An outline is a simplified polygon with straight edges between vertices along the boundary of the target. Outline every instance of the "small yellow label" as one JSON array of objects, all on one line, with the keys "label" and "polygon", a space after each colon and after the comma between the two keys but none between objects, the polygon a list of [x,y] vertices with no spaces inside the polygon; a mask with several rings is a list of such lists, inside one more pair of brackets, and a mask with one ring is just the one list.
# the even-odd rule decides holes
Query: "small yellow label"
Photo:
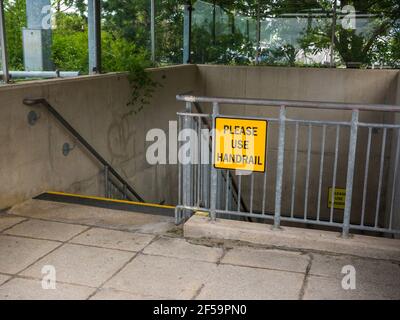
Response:
[{"label": "small yellow label", "polygon": [[[334,199],[333,209],[339,209],[343,210],[345,209],[346,193],[346,189],[340,188],[335,188]],[[333,188],[329,188],[328,197],[328,208],[332,208],[332,196]]]},{"label": "small yellow label", "polygon": [[214,160],[215,168],[257,172],[265,172],[266,165],[267,135],[267,131],[268,125],[267,121],[261,120],[254,120],[227,118],[216,118],[215,129],[216,127],[215,138],[215,156]]}]

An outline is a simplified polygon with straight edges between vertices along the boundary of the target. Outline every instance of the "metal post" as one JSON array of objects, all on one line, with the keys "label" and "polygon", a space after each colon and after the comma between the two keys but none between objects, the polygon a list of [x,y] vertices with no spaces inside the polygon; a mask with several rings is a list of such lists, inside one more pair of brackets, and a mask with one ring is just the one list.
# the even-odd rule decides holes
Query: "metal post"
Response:
[{"label": "metal post", "polygon": [[219,104],[215,102],[216,103],[213,103],[212,126],[212,160],[210,165],[211,169],[210,193],[210,210],[211,220],[214,221],[216,220],[216,209],[217,201],[218,173],[214,166],[215,158],[215,151],[216,153],[215,146],[216,133],[215,120],[216,118],[219,114]]},{"label": "metal post", "polygon": [[150,0],[151,4],[151,59],[153,63],[154,64],[156,60],[156,45],[155,40],[156,42],[155,35],[155,0]]},{"label": "metal post", "polygon": [[101,13],[100,0],[88,0],[88,38],[89,60],[89,73],[92,74],[101,73]]},{"label": "metal post", "polygon": [[286,113],[286,106],[281,106],[280,110],[279,123],[280,121],[279,130],[279,135],[278,156],[277,165],[276,184],[275,207],[274,225],[274,229],[280,229],[281,207],[282,194],[283,172],[284,159],[285,137]]},{"label": "metal post", "polygon": [[[182,163],[182,187],[183,185],[182,194],[182,202],[184,206],[192,206],[192,199],[193,193],[192,195],[193,186],[192,163],[191,165],[192,159],[187,163]],[[191,123],[192,117],[185,115],[183,121],[183,130],[187,130],[192,128]],[[186,112],[190,114],[192,110],[192,106],[190,102],[186,102]],[[184,210],[184,216],[189,218],[190,210]],[[193,152],[193,145],[190,146],[190,151]]]},{"label": "metal post", "polygon": [[1,59],[3,74],[3,79],[4,83],[8,83],[9,81],[8,61],[7,44],[6,38],[5,21],[4,8],[4,4],[3,0],[0,0],[0,39]]},{"label": "metal post", "polygon": [[187,4],[184,5],[184,24],[183,55],[183,63],[186,64],[190,64],[191,62],[191,31],[192,13],[193,7],[192,9],[191,1],[187,1]]},{"label": "metal post", "polygon": [[50,0],[26,0],[26,15],[27,27],[22,30],[23,36],[23,43],[24,65],[26,71],[47,71],[55,69],[52,60],[52,56],[51,52],[52,48],[52,26],[51,24],[52,8]]},{"label": "metal post", "polygon": [[334,61],[334,57],[335,39],[336,28],[337,16],[337,0],[333,0],[333,7],[332,24],[331,43],[330,62],[330,67],[333,68],[335,63]]},{"label": "metal post", "polygon": [[260,43],[261,39],[261,26],[260,9],[261,11],[260,5],[260,1],[258,1],[257,4],[256,30],[256,51],[257,49],[256,56],[256,64],[258,65],[260,61],[259,62],[261,51]]},{"label": "metal post", "polygon": [[109,196],[109,170],[108,166],[105,166],[104,169],[104,174],[105,196],[107,199]]},{"label": "metal post", "polygon": [[353,182],[355,165],[357,142],[358,128],[359,110],[354,110],[352,114],[350,139],[349,146],[348,166],[346,188],[346,193],[345,208],[343,222],[343,231],[342,236],[346,239],[349,235],[352,200],[353,186]]}]

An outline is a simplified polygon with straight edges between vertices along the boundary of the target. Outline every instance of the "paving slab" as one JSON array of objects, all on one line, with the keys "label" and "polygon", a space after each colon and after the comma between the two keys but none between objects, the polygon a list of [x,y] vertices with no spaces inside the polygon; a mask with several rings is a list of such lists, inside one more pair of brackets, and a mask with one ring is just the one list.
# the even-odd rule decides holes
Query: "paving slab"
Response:
[{"label": "paving slab", "polygon": [[304,278],[304,274],[288,272],[263,269],[258,269],[246,267],[227,265],[219,265],[216,272],[208,279],[197,298],[197,299],[214,300],[273,300],[280,299],[293,300],[298,299]]},{"label": "paving slab", "polygon": [[224,264],[229,264],[262,268],[273,269],[284,271],[300,272],[305,273],[305,272],[310,260],[309,256],[299,252],[294,252],[272,249],[260,249],[249,247],[235,247],[227,252],[221,262]]},{"label": "paving slab", "polygon": [[0,300],[80,300],[87,299],[92,292],[94,292],[95,288],[56,283],[56,289],[54,290],[50,289],[46,290],[42,288],[41,280],[36,280],[17,278],[15,278],[0,287]]},{"label": "paving slab", "polygon": [[6,275],[4,275],[0,274],[0,285],[2,284],[10,278],[10,276]]},{"label": "paving slab", "polygon": [[0,272],[11,274],[15,274],[19,272],[60,245],[60,243],[52,241],[31,239],[4,235],[0,235]]},{"label": "paving slab", "polygon": [[166,298],[164,298],[156,296],[147,296],[138,294],[134,294],[129,292],[116,290],[112,289],[104,289],[104,288],[99,290],[96,294],[91,297],[90,300],[166,300]]},{"label": "paving slab", "polygon": [[145,255],[140,254],[134,259],[119,273],[104,285],[105,288],[110,288],[148,296],[160,296],[172,299],[190,299],[194,297],[198,291],[207,280],[216,270],[216,264],[197,261],[179,259],[166,257]]},{"label": "paving slab", "polygon": [[358,235],[353,235],[350,239],[345,239],[341,237],[340,233],[334,232],[288,227],[284,227],[279,230],[274,230],[270,225],[259,223],[253,223],[241,221],[218,219],[214,222],[205,217],[194,215],[184,225],[184,236],[187,238],[197,238],[233,240],[247,242],[275,247],[294,249],[309,250],[359,256],[377,259],[395,260],[400,262],[400,239],[381,238]]},{"label": "paving slab", "polygon": [[210,262],[217,262],[221,257],[224,251],[220,248],[203,246],[203,245],[192,244],[188,242],[184,239],[172,238],[168,238],[162,237],[153,243],[144,250],[144,253],[149,254],[159,255],[171,257],[175,257],[183,259],[187,259]]},{"label": "paving slab", "polygon": [[31,199],[13,207],[9,211],[10,214],[39,219],[75,224],[85,225],[103,228],[125,231],[136,231],[146,233],[152,233],[161,234],[166,232],[175,227],[174,218],[162,216],[114,210],[71,204],[66,204],[40,200]]},{"label": "paving slab", "polygon": [[343,290],[341,283],[341,279],[313,276],[309,276],[303,299],[308,300],[383,300],[387,300],[391,299],[398,300],[400,299],[400,291],[398,286],[387,286],[383,285],[378,286],[370,282],[356,282],[356,290]]},{"label": "paving slab", "polygon": [[41,239],[62,241],[66,241],[70,239],[74,236],[80,233],[89,228],[84,226],[74,225],[63,223],[48,221],[35,220],[30,219],[17,225],[6,231],[3,233],[18,236],[23,236]]},{"label": "paving slab", "polygon": [[6,214],[1,214],[0,217],[0,232],[13,226],[27,219],[25,218],[21,218]]},{"label": "paving slab", "polygon": [[72,240],[71,242],[74,243],[85,245],[97,246],[105,248],[114,249],[124,250],[136,252],[141,250],[153,240],[155,236],[154,235],[144,234],[129,232],[125,232],[113,230],[94,228],[85,232]]},{"label": "paving slab", "polygon": [[62,282],[97,287],[109,278],[133,257],[134,253],[101,248],[90,247],[72,244],[66,244],[56,250],[44,258],[40,260],[28,269],[23,272],[22,275],[35,278],[42,278],[41,270],[43,266],[48,265],[55,266],[57,279]]},{"label": "paving slab", "polygon": [[337,256],[313,254],[313,259],[310,271],[310,275],[315,275],[339,279],[343,279],[344,275],[342,272],[343,267],[349,265],[354,267],[356,272],[356,277],[358,281],[363,282],[374,283],[378,286],[386,285],[391,286],[396,286],[400,293],[400,263],[381,260],[365,259],[349,256]]}]

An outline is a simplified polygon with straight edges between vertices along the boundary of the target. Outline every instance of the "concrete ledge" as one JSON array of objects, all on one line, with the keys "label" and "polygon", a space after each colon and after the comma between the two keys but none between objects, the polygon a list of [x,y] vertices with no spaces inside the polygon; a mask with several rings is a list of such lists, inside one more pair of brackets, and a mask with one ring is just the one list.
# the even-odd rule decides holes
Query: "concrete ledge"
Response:
[{"label": "concrete ledge", "polygon": [[230,220],[219,219],[215,222],[211,222],[208,218],[199,216],[193,216],[184,224],[184,236],[187,238],[206,238],[215,239],[234,240],[269,246],[294,249],[322,251],[337,254],[347,254],[362,257],[400,261],[400,240],[356,235],[349,239],[342,239],[339,233],[333,232],[286,227],[281,230],[272,230],[271,225]]}]

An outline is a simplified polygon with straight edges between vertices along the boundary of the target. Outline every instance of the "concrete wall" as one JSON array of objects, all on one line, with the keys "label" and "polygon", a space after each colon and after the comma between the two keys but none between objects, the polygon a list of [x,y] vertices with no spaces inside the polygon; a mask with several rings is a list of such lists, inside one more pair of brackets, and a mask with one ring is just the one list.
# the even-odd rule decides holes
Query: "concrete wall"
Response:
[{"label": "concrete wall", "polygon": [[[251,67],[211,66],[201,65],[199,70],[206,96],[220,96],[311,101],[322,101],[377,104],[392,104],[396,98],[398,70],[363,70],[292,68],[268,67],[263,68]],[[373,133],[367,200],[367,221],[372,222],[374,218],[381,150],[382,129]],[[355,223],[360,221],[368,129],[360,129],[357,153],[357,166],[355,174],[355,187],[352,217]],[[309,217],[315,217],[317,209],[322,128],[313,128],[312,140],[311,172],[308,211]],[[302,217],[304,213],[304,200],[307,164],[307,140],[308,128],[303,126],[300,130],[300,139],[297,169],[295,215]],[[328,200],[328,188],[332,187],[336,128],[328,126],[326,152],[323,175],[322,198],[322,217],[329,217]],[[274,199],[278,133],[278,126],[271,124],[269,129],[267,176],[267,211],[274,212]],[[295,131],[293,126],[288,126],[286,132],[286,144],[283,193],[283,212],[290,212]],[[348,121],[352,118],[350,112],[289,109],[288,118],[333,121]],[[340,137],[337,187],[345,188],[346,182],[349,128],[342,128]],[[245,106],[221,106],[222,113],[232,115],[244,114],[250,116],[278,117],[278,108]],[[365,122],[380,123],[393,122],[393,114],[363,112],[360,116],[360,121]],[[261,210],[263,176],[259,174],[255,177],[255,210]],[[389,133],[387,144],[384,177],[386,183],[388,175],[392,137]],[[244,196],[249,203],[249,188],[250,178],[244,181]],[[335,210],[334,218],[340,220],[343,214],[343,210]],[[386,194],[386,184],[383,189],[382,200]],[[383,203],[382,210],[386,209]]]},{"label": "concrete wall", "polygon": [[[28,125],[26,117],[31,108],[23,105],[22,100],[26,97],[44,97],[128,180],[147,201],[175,204],[177,200],[177,167],[167,165],[150,166],[145,159],[146,148],[145,135],[148,130],[155,128],[168,129],[168,120],[176,120],[176,112],[184,108],[184,104],[176,101],[175,94],[189,92],[202,95],[278,99],[370,103],[400,103],[400,86],[397,70],[349,70],[293,68],[212,66],[182,66],[148,70],[162,86],[157,89],[150,104],[137,115],[132,115],[125,103],[129,100],[130,90],[125,74],[113,74],[68,79],[30,82],[0,87],[0,107],[2,111],[0,130],[1,153],[0,158],[0,209],[10,206],[47,190],[54,190],[99,195],[103,195],[103,178],[100,167],[78,145],[67,158],[62,155],[63,142],[75,143],[44,109],[35,109],[40,115],[39,123],[32,127]],[[321,128],[313,130],[309,212],[310,216],[316,215],[321,138]],[[304,194],[307,148],[307,128],[301,128],[300,133],[296,203],[295,213],[301,216],[304,210]],[[376,192],[382,133],[378,129],[373,137],[367,209],[371,219],[376,199]],[[277,153],[277,126],[271,124],[269,138],[267,189],[267,211],[274,211],[275,166]],[[354,199],[354,219],[360,216],[367,130],[360,130]],[[284,190],[284,211],[289,212],[290,205],[294,131],[292,127],[287,127]],[[332,184],[332,173],[334,153],[335,128],[328,128],[323,186],[322,207],[327,208],[327,190]],[[349,120],[351,115],[347,112],[292,109],[288,117],[304,119],[335,120]],[[222,106],[222,113],[277,117],[278,113],[276,109],[268,107]],[[348,130],[343,129],[341,137],[337,187],[345,187],[348,143]],[[360,120],[382,123],[396,121],[392,115],[381,113],[363,113]],[[385,168],[385,181],[388,180],[393,142],[389,134]],[[255,210],[259,209],[256,203],[261,203],[262,194],[258,191],[255,198]],[[263,177],[258,175],[256,179],[256,187],[260,188]],[[334,215],[339,219],[344,212],[337,210]],[[385,197],[390,183],[385,184],[383,197]],[[244,189],[248,189],[248,182],[245,178]],[[321,215],[329,214],[326,208]],[[206,111],[210,110],[209,106],[203,106]],[[248,200],[248,192],[243,195]]]},{"label": "concrete wall", "polygon": [[[99,164],[78,145],[66,158],[62,153],[62,145],[66,142],[75,145],[74,141],[58,123],[43,107],[31,108],[23,105],[22,100],[27,97],[35,98],[44,97],[67,119],[76,130],[94,146],[103,157],[116,167],[123,177],[127,178],[142,196],[148,201],[172,203],[176,202],[176,166],[149,166],[145,160],[145,135],[148,130],[157,127],[168,129],[168,120],[176,120],[176,112],[183,109],[182,104],[177,102],[175,98],[176,94],[191,91],[199,93],[198,74],[195,66],[180,66],[150,70],[152,77],[161,84],[149,105],[137,115],[131,115],[127,103],[131,91],[125,74],[112,74],[80,77],[75,79],[50,80],[20,83],[0,87],[0,108],[1,112],[0,125],[0,209],[8,207],[48,190],[82,193],[92,195],[103,195],[103,176]],[[30,110],[36,110],[41,117],[35,126],[28,126],[27,115]]]}]

